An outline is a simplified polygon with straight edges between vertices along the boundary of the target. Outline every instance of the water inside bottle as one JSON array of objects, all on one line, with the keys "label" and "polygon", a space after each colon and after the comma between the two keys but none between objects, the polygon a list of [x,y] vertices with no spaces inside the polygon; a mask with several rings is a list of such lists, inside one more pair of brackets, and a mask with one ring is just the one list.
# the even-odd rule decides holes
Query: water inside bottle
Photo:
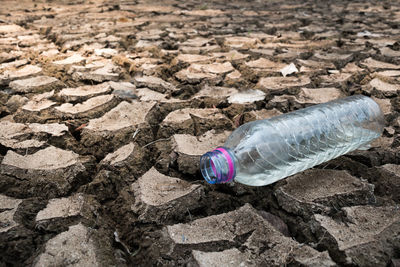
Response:
[{"label": "water inside bottle", "polygon": [[[365,144],[365,140],[371,140],[379,137],[380,133],[367,129],[361,127],[357,127],[351,131],[345,130],[340,134],[336,136],[332,136],[332,132],[325,132],[320,135],[316,135],[307,142],[291,146],[286,151],[284,146],[279,143],[269,143],[259,144],[253,147],[248,147],[247,155],[243,157],[248,159],[241,161],[245,164],[242,164],[234,181],[236,181],[247,185],[260,186],[273,183],[285,177],[307,169],[326,161],[326,159],[330,159],[335,158],[350,151],[354,150]],[[268,150],[272,153],[261,153],[260,150]],[[324,142],[324,146],[320,145]],[[317,138],[320,141],[316,142]]]}]

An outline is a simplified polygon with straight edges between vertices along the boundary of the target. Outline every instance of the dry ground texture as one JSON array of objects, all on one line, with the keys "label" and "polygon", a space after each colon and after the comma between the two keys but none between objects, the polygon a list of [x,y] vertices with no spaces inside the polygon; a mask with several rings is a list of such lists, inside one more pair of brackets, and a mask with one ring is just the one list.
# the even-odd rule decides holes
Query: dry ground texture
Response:
[{"label": "dry ground texture", "polygon": [[[3,1],[0,11],[0,266],[322,266],[399,266],[400,250],[400,1],[172,1],[41,0],[33,1]],[[386,125],[383,135],[368,151],[356,151],[269,186],[255,188],[237,184],[207,185],[200,176],[198,162],[201,154],[223,143],[231,131],[245,122],[272,116],[352,94],[364,94],[372,97],[380,104],[385,115]]]}]

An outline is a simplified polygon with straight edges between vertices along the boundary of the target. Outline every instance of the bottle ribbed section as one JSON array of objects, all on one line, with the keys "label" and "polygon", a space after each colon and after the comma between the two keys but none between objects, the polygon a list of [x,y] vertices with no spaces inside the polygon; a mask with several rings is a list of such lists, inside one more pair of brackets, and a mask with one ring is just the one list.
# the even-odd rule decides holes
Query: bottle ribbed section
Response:
[{"label": "bottle ribbed section", "polygon": [[353,96],[314,106],[265,120],[257,121],[238,128],[228,139],[224,146],[231,148],[238,163],[236,181],[251,185],[265,185],[315,166],[361,147],[366,146],[382,133],[384,125],[383,115],[378,105],[371,98],[363,96]]}]

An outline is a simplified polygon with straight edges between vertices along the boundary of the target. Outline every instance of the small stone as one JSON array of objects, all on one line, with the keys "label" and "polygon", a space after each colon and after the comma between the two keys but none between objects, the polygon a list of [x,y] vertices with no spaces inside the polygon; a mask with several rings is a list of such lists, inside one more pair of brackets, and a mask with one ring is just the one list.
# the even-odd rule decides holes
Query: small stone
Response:
[{"label": "small stone", "polygon": [[338,74],[341,72],[338,70],[329,70],[327,71],[331,74]]},{"label": "small stone", "polygon": [[286,76],[291,74],[299,72],[298,71],[298,70],[294,64],[293,63],[289,63],[291,64],[287,65],[280,70],[280,71],[284,78],[285,76],[286,78]]},{"label": "small stone", "polygon": [[153,167],[135,182],[131,185],[130,190],[134,193],[135,199],[131,206],[132,211],[139,215],[139,220],[146,222],[157,222],[159,223],[172,217],[181,216],[186,213],[188,209],[192,209],[198,207],[200,199],[203,197],[204,193],[202,187],[177,178],[166,176],[160,173]]},{"label": "small stone", "polygon": [[286,179],[286,184],[278,187],[275,192],[279,205],[288,212],[307,217],[314,213],[327,213],[332,209],[336,209],[346,205],[360,205],[369,204],[375,200],[373,193],[374,186],[352,176],[346,171],[312,169],[293,176]]},{"label": "small stone", "polygon": [[259,90],[254,90],[250,89],[246,91],[239,92],[230,96],[229,95],[228,101],[229,103],[242,104],[253,103],[255,102],[264,100],[266,95],[265,93]]},{"label": "small stone", "polygon": [[9,85],[12,90],[16,92],[25,93],[37,92],[44,91],[50,91],[54,89],[56,88],[54,87],[60,87],[60,81],[57,79],[53,77],[45,76],[39,76],[35,77],[21,80],[12,81]]},{"label": "small stone", "polygon": [[138,87],[147,87],[161,93],[163,93],[167,91],[174,91],[177,89],[173,85],[165,81],[160,78],[152,76],[139,76],[134,78],[135,85]]}]

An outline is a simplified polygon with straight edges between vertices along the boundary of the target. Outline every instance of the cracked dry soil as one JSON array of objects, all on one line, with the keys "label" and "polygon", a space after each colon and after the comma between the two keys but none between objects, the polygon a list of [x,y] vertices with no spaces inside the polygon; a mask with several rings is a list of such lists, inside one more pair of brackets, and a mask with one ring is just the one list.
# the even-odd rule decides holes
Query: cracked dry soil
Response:
[{"label": "cracked dry soil", "polygon": [[[16,1],[2,0],[0,11],[0,266],[400,266],[400,11],[399,1],[179,1],[154,1],[58,0]],[[356,151],[269,186],[255,188],[238,184],[208,185],[201,178],[198,164],[200,155],[223,143],[231,131],[243,123],[276,115],[353,94],[369,95],[378,102],[385,114],[386,126],[383,134],[368,151]],[[284,77],[280,70],[292,63],[296,71]]]}]

